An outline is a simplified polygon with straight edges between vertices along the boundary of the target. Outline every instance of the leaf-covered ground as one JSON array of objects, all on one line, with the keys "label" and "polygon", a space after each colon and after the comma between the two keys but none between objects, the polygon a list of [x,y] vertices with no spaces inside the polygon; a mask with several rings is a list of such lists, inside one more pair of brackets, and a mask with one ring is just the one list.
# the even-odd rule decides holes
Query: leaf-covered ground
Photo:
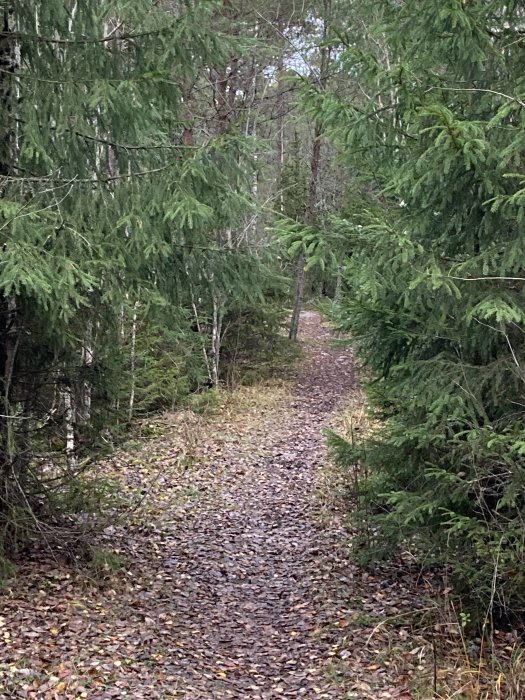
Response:
[{"label": "leaf-covered ground", "polygon": [[[326,494],[330,474],[322,431],[349,404],[360,402],[351,350],[333,348],[327,327],[312,312],[303,314],[302,329],[306,350],[298,377],[286,382],[275,382],[226,394],[209,417],[182,412],[145,426],[141,437],[102,468],[120,480],[126,496],[142,499],[124,523],[109,523],[98,538],[93,574],[42,555],[19,565],[17,578],[1,597],[0,698],[109,698],[210,700],[228,698],[260,700],[278,698],[412,698],[408,688],[430,672],[428,642],[411,637],[410,614],[425,605],[428,583],[392,569],[374,576],[349,561],[343,512]],[[122,566],[111,576],[108,569],[121,562]]]}]

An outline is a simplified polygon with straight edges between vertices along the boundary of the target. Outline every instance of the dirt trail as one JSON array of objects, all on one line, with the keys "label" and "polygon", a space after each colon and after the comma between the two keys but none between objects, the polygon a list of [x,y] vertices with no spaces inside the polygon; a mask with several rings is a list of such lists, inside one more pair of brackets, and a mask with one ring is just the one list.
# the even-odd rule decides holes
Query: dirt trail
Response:
[{"label": "dirt trail", "polygon": [[[328,343],[328,333],[315,314],[303,314],[303,332],[316,340],[309,348],[309,361],[290,398],[273,417],[278,427],[264,435],[256,434],[257,450],[268,455],[250,460],[240,471],[237,467],[222,484],[220,506],[206,509],[182,528],[176,528],[170,554],[193,591],[188,599],[188,588],[181,589],[188,614],[188,627],[179,631],[186,644],[175,653],[182,665],[181,697],[205,699],[213,698],[342,697],[323,677],[331,643],[323,634],[324,627],[322,570],[319,566],[320,544],[318,534],[311,517],[312,494],[316,481],[316,470],[324,455],[322,429],[355,386],[352,356],[348,350],[333,350]],[[187,650],[196,643],[198,654],[187,667]],[[235,451],[221,456],[227,464],[235,461]]]},{"label": "dirt trail", "polygon": [[[144,491],[148,497],[132,523],[107,527],[98,544],[124,558],[127,566],[99,585],[47,558],[21,564],[17,580],[1,599],[0,634],[5,639],[0,658],[0,698],[14,697],[48,699],[109,698],[211,700],[226,698],[269,700],[276,698],[408,698],[403,688],[403,672],[393,662],[377,663],[378,653],[370,644],[370,630],[360,616],[366,614],[374,626],[386,614],[399,612],[399,600],[412,602],[413,596],[395,581],[376,580],[347,561],[347,534],[336,515],[320,526],[314,494],[324,474],[326,459],[322,430],[357,392],[352,351],[332,347],[329,331],[316,313],[303,313],[301,329],[307,352],[302,371],[292,383],[247,391],[243,411],[224,400],[219,414],[199,426],[185,423],[184,431],[197,431],[188,455],[181,461],[180,426],[175,415],[171,430],[145,444],[143,451],[120,454],[107,469],[116,472],[133,493]],[[374,637],[381,650],[392,644],[379,634]]]}]

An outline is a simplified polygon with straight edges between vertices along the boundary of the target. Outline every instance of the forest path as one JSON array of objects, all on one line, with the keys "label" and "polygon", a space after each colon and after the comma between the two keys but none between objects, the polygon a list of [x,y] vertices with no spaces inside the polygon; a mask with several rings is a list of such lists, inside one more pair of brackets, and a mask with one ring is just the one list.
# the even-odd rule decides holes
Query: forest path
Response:
[{"label": "forest path", "polygon": [[[352,350],[332,346],[329,329],[315,312],[305,312],[300,323],[306,356],[294,381],[244,389],[225,399],[211,419],[181,413],[165,419],[163,433],[115,457],[104,469],[118,475],[132,494],[143,493],[144,501],[127,525],[109,525],[99,539],[100,552],[111,550],[124,559],[127,565],[100,585],[88,580],[83,571],[69,571],[52,560],[23,563],[14,587],[3,596],[0,629],[6,643],[0,657],[0,696],[50,699],[105,698],[212,700],[219,699],[270,700],[277,698],[410,698],[404,688],[406,665],[388,660],[389,648],[397,660],[402,656],[380,628],[385,615],[398,613],[403,604],[409,611],[415,596],[396,580],[376,579],[348,561],[347,534],[336,506],[322,506],[323,481],[328,477],[323,430],[352,400],[359,401]],[[104,574],[105,559],[101,557],[99,576]]]},{"label": "forest path", "polygon": [[324,677],[333,642],[324,632],[327,621],[325,579],[331,567],[320,561],[322,546],[312,516],[312,496],[325,452],[322,430],[333,414],[343,406],[356,384],[351,351],[330,348],[329,333],[315,313],[305,312],[302,319],[302,332],[307,344],[307,361],[290,394],[267,415],[262,409],[262,422],[256,421],[240,441],[222,453],[223,470],[216,486],[218,502],[202,509],[186,526],[175,528],[171,554],[184,583],[179,592],[183,597],[174,606],[187,612],[186,626],[181,631],[181,647],[175,650],[174,662],[179,660],[181,698],[332,698],[342,696]]}]

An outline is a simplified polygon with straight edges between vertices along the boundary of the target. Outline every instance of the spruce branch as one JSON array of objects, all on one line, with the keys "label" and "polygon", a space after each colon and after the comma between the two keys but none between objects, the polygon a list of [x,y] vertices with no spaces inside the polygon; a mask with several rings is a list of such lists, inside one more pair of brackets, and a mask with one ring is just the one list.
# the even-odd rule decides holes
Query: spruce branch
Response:
[{"label": "spruce branch", "polygon": [[82,45],[107,43],[114,41],[127,41],[154,36],[158,36],[174,30],[177,24],[173,24],[153,30],[135,33],[131,32],[117,35],[114,30],[109,34],[101,37],[80,37],[76,39],[65,39],[58,37],[48,37],[37,34],[33,34],[17,32],[0,32],[0,41],[7,38],[21,41],[26,40],[42,43],[57,45]]},{"label": "spruce branch", "polygon": [[427,93],[437,90],[442,91],[476,93],[487,93],[495,95],[516,103],[520,105],[520,107],[525,108],[525,102],[518,97],[509,95],[499,91],[487,88],[463,88],[459,87],[437,86],[432,86],[424,92]]}]

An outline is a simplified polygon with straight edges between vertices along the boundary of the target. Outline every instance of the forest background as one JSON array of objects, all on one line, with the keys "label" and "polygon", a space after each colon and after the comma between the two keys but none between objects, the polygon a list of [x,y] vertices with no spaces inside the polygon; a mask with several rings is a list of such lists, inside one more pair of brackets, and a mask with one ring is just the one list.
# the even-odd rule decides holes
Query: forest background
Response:
[{"label": "forest background", "polygon": [[[270,375],[292,351],[304,297],[329,297],[328,311],[368,366],[366,388],[375,428],[367,439],[332,434],[329,439],[339,463],[348,471],[360,465],[352,494],[357,553],[365,562],[409,546],[424,567],[444,567],[471,618],[486,626],[496,620],[521,621],[524,610],[525,503],[524,374],[524,276],[525,18],[520,1],[450,0],[202,2],[198,0],[2,1],[0,40],[0,384],[0,526],[2,550],[6,563],[46,528],[47,538],[64,538],[74,505],[82,513],[92,460],[116,446],[132,421],[156,411],[210,402],[219,386]],[[290,344],[282,335],[291,309]]]}]

